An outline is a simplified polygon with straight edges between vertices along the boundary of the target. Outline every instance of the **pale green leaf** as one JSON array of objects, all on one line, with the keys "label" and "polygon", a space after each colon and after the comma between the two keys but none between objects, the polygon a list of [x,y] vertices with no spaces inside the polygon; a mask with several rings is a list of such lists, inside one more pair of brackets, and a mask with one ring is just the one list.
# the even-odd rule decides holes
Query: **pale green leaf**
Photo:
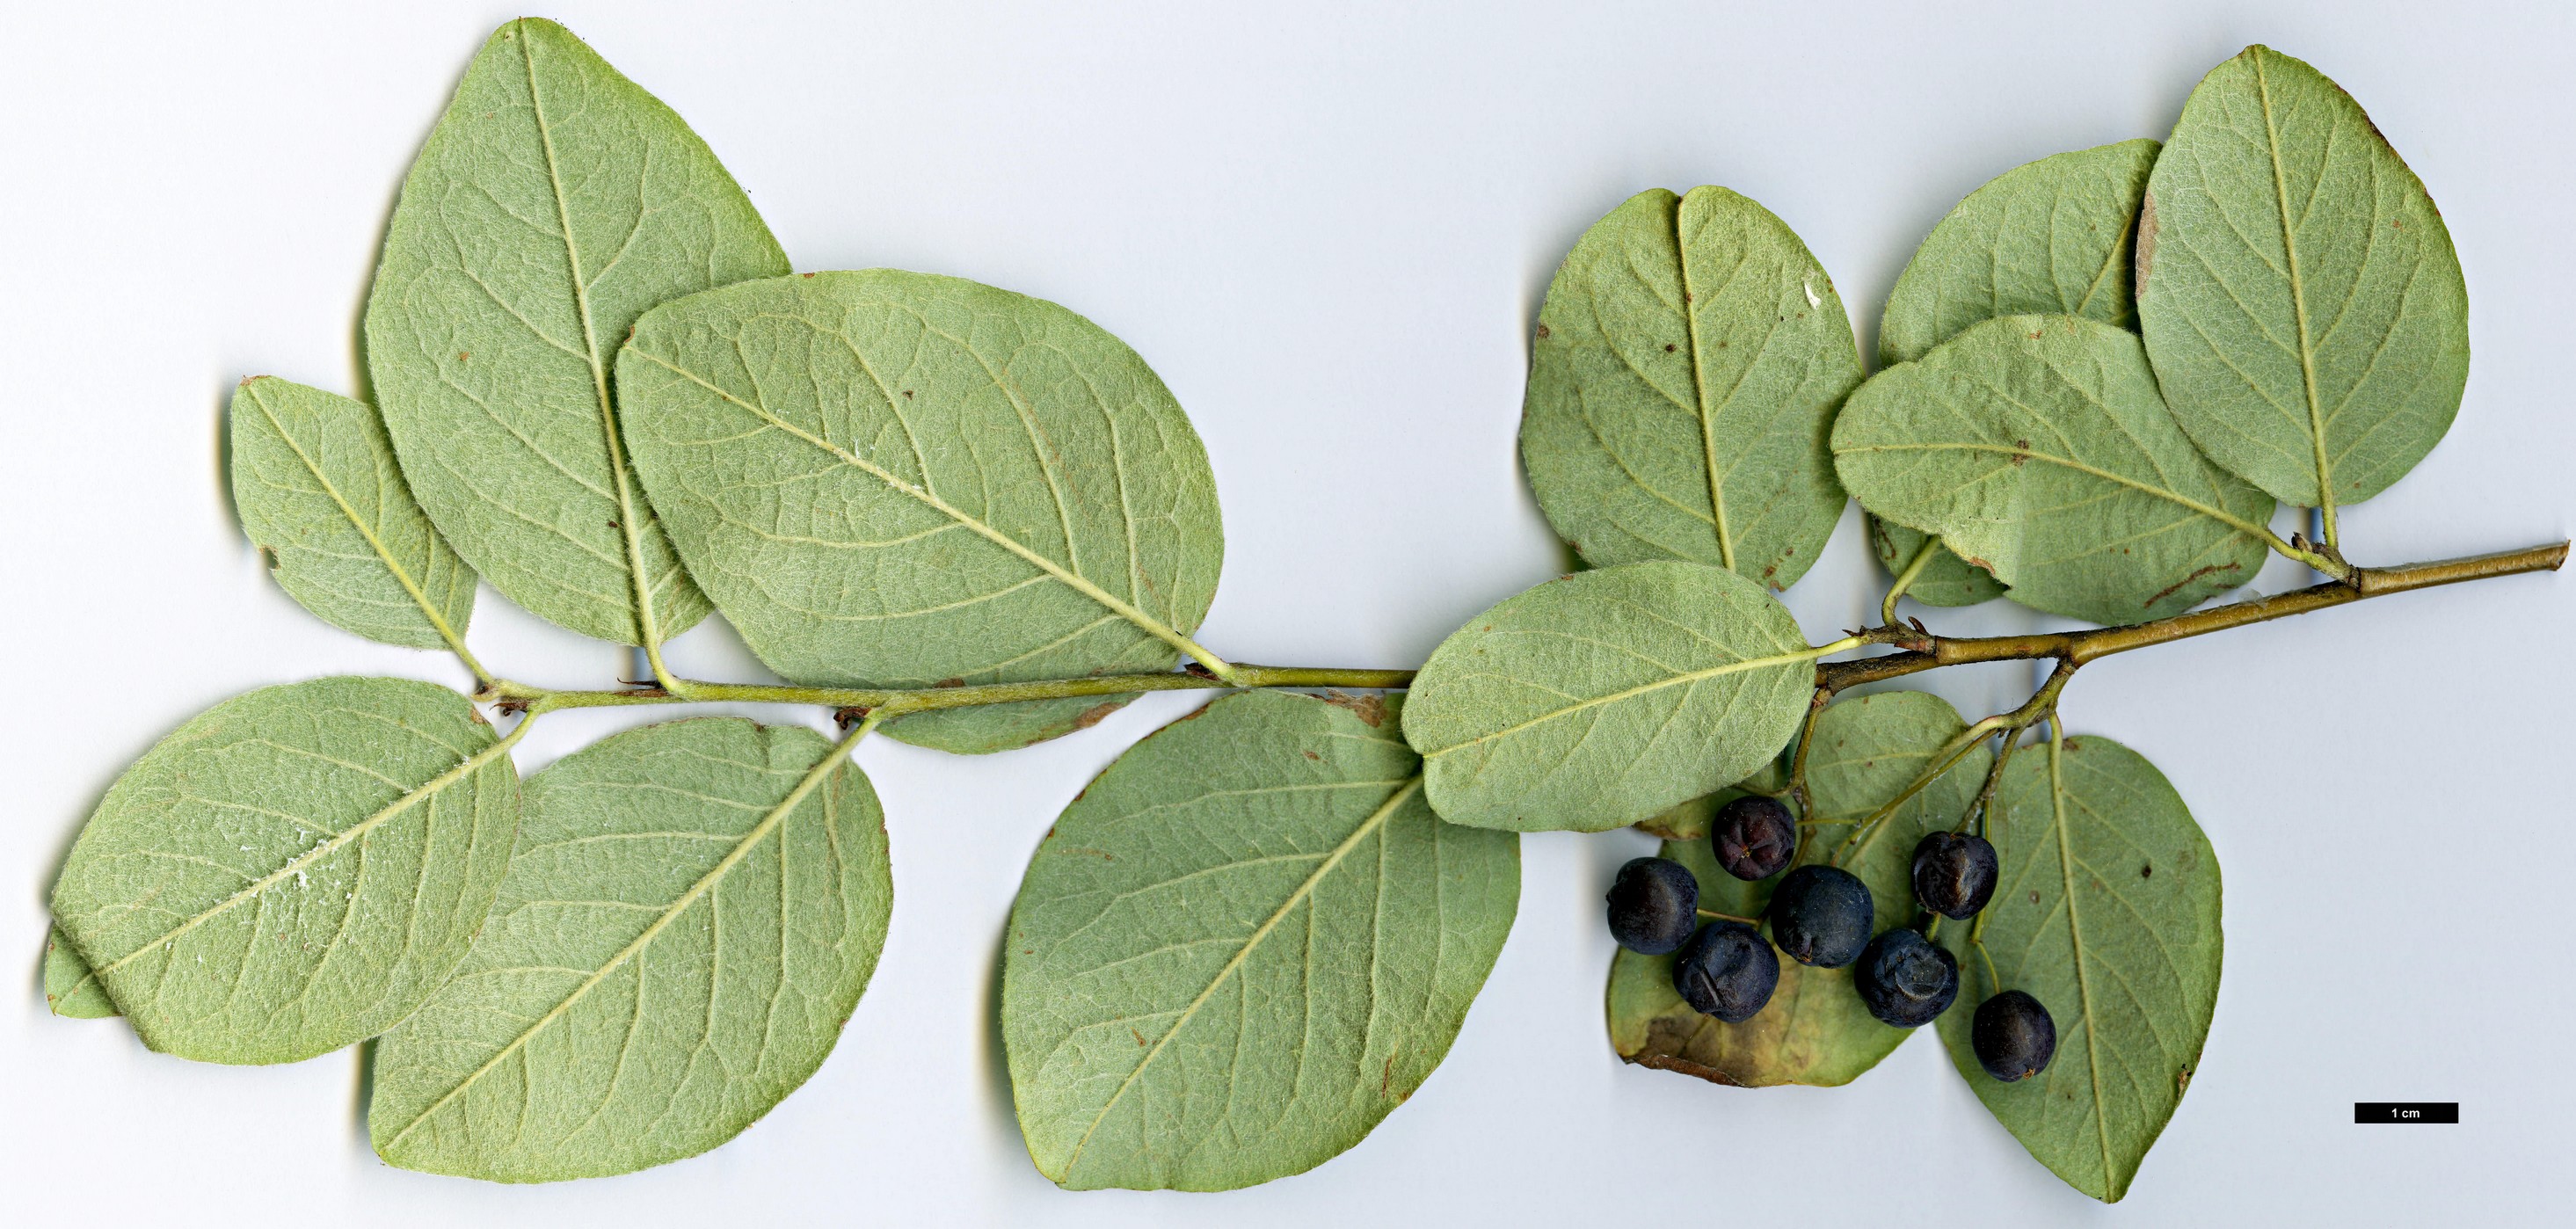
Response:
[{"label": "pale green leaf", "polygon": [[[2006,588],[1988,573],[1963,561],[1945,545],[1934,545],[1935,553],[1905,592],[1907,597],[1926,606],[1955,607],[1974,605],[2006,594]],[[1931,535],[1872,515],[1865,516],[1866,531],[1873,553],[1892,578],[1903,571]]]},{"label": "pale green leaf", "polygon": [[[1134,351],[1083,317],[1054,304],[956,278],[873,269],[770,280],[705,293],[649,312],[618,359],[618,377],[637,467],[689,569],[764,663],[797,683],[917,687],[1169,670],[1212,599],[1222,558],[1222,533],[1212,474],[1201,443],[1172,395]],[[952,750],[999,750],[1073,728],[1103,701],[1084,698],[894,722],[890,734]]]},{"label": "pale green leaf", "polygon": [[1892,522],[1941,535],[1946,545],[2011,588],[2014,600],[2041,610],[2107,624],[2124,624],[2174,614],[2251,580],[2267,554],[2271,498],[2213,466],[2195,449],[2167,411],[2136,336],[2101,322],[2062,316],[2016,316],[1976,324],[1919,361],[1887,369],[1855,393],[1836,425],[1834,444],[1843,481],[1870,511]]},{"label": "pale green leaf", "polygon": [[788,262],[740,189],[683,121],[557,24],[529,17],[502,25],[479,52],[409,175],[394,213],[366,312],[365,343],[374,392],[413,492],[455,550],[515,603],[572,631],[627,644],[643,642],[637,595],[649,592],[660,636],[674,635],[702,619],[709,606],[683,572],[621,456],[608,362],[637,316],[655,303],[714,286],[788,272]]},{"label": "pale green leaf", "polygon": [[1422,669],[1404,713],[1405,735],[1425,758],[1427,792],[1434,810],[1452,822],[1507,829],[1597,831],[1628,824],[1746,778],[1793,735],[1812,696],[1815,659],[1793,617],[1759,584],[1716,566],[1666,561],[1620,565],[1549,582],[1502,602],[1445,639]]},{"label": "pale green leaf", "polygon": [[1556,274],[1539,317],[1520,444],[1533,491],[1553,526],[1594,567],[1646,560],[1678,559],[1725,566],[1774,588],[1787,588],[1816,560],[1845,503],[1827,444],[1833,411],[1863,376],[1856,341],[1832,282],[1796,234],[1762,206],[1722,187],[1698,187],[1682,198],[1659,188],[1632,197],[1587,231]]},{"label": "pale green leaf", "polygon": [[438,534],[409,492],[376,411],[362,403],[276,377],[246,379],[235,393],[230,412],[231,480],[234,502],[248,536],[269,560],[273,576],[294,600],[324,620],[368,639],[425,650],[461,646],[470,618],[477,578]]},{"label": "pale green leaf", "polygon": [[882,811],[865,777],[825,738],[801,727],[763,727],[738,718],[698,718],[625,731],[565,758],[530,779],[517,855],[482,935],[451,983],[378,1044],[368,1128],[377,1153],[393,1166],[504,1181],[546,1181],[628,1172],[698,1154],[730,1140],[809,1078],[831,1051],[881,953],[892,897]]},{"label": "pale green leaf", "polygon": [[1144,740],[1108,768],[1063,814],[1035,854],[1010,918],[1000,1017],[1019,1122],[1036,1167],[1066,1187],[1233,1189],[1308,1170],[1354,1145],[1426,1079],[1450,1047],[1513,922],[1520,887],[1517,837],[1441,823],[1422,802],[1418,760],[1398,737],[1391,706],[1261,691],[1225,697]]},{"label": "pale green leaf", "polygon": [[2353,504],[2383,491],[2420,461],[2446,432],[2461,403],[2470,358],[2463,272],[2440,214],[2420,183],[2349,94],[2306,63],[2258,45],[2211,71],[2194,90],[2151,179],[2137,247],[2139,314],[2156,372],[2185,430],[2218,463],[2285,502],[2304,506]]},{"label": "pale green leaf", "polygon": [[[2222,959],[2220,870],[2214,852],[2170,783],[2138,753],[2102,737],[2065,739],[2061,756],[2042,745],[2019,752],[2007,768],[1985,832],[2001,859],[2000,886],[1979,922],[1981,950],[1966,945],[1967,926],[1945,927],[1939,938],[1961,957],[1959,1004],[1938,1022],[1955,1065],[1991,1112],[2038,1160],[2078,1189],[2105,1202],[2122,1198],[2150,1146],[2172,1116],[2200,1061],[2218,993]],[[2006,1084],[1984,1074],[1969,1035],[1974,1006],[2004,988],[2033,994],[2054,1017],[2058,1042],[2051,1066],[2034,1077]]]},{"label": "pale green leaf", "polygon": [[465,954],[507,867],[518,813],[518,782],[507,749],[462,696],[431,684],[381,678],[329,678],[253,691],[211,708],[156,745],[116,780],[78,838],[51,896],[56,922],[148,1047],[184,1057],[228,1063],[286,1063],[337,1049],[389,1029],[430,996]]},{"label": "pale green leaf", "polygon": [[88,1019],[114,1017],[118,1012],[87,964],[71,946],[69,940],[58,926],[49,930],[43,963],[43,985],[50,1010],[57,1016]]},{"label": "pale green leaf", "polygon": [[[1613,960],[1607,996],[1613,1048],[1627,1061],[1739,1086],[1844,1084],[1873,1067],[1910,1034],[1872,1019],[1853,988],[1851,969],[1810,968],[1784,959],[1772,1002],[1746,1023],[1729,1025],[1691,1009],[1671,986],[1671,956],[1647,956],[1622,949]],[[1862,820],[1902,792],[1967,725],[1945,701],[1924,692],[1896,691],[1836,702],[1819,717],[1809,764],[1810,796],[1818,823],[1807,831],[1795,865],[1826,862]],[[1913,924],[1918,914],[1909,879],[1913,850],[1924,834],[1956,827],[1988,772],[1993,753],[1980,744],[1871,830],[1842,862],[1871,889],[1878,931]],[[1668,841],[1661,854],[1691,868],[1701,883],[1701,907],[1738,916],[1760,916],[1778,877],[1747,883],[1719,868],[1703,823],[1695,839]]]},{"label": "pale green leaf", "polygon": [[2130,269],[2133,231],[2159,144],[2139,139],[2046,157],[2006,172],[1968,195],[1933,228],[1891,290],[1879,332],[1881,365],[1914,361],[1972,324],[2002,316],[2040,313],[2079,316],[2126,328],[2135,328]]}]

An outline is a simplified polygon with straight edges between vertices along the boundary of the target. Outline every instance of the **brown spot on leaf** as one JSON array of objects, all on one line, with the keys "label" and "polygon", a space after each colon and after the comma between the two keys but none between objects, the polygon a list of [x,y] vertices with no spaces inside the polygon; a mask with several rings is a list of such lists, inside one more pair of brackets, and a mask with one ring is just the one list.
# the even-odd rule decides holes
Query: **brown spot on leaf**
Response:
[{"label": "brown spot on leaf", "polygon": [[277,570],[280,566],[280,558],[273,547],[261,545],[257,549],[267,569],[273,571]]},{"label": "brown spot on leaf", "polygon": [[1088,729],[1094,726],[1121,707],[1120,702],[1113,700],[1096,705],[1086,709],[1074,719],[1074,729],[1079,730]]},{"label": "brown spot on leaf", "polygon": [[1089,847],[1075,847],[1067,846],[1055,850],[1056,854],[1070,856],[1075,855],[1095,857],[1106,862],[1115,862],[1114,856],[1106,851]]},{"label": "brown spot on leaf", "polygon": [[[2015,444],[2016,451],[2010,459],[2010,463],[2017,468],[2023,466],[2029,458],[2030,443],[2025,439],[2016,439]],[[2039,335],[2034,334],[2034,339]]]},{"label": "brown spot on leaf", "polygon": [[2135,294],[2143,299],[2148,287],[2158,235],[2157,208],[2153,192],[2145,194],[2138,223],[2133,255]]},{"label": "brown spot on leaf", "polygon": [[1301,753],[1311,761],[1320,761],[1320,754],[1311,749],[1306,749]]},{"label": "brown spot on leaf", "polygon": [[1358,697],[1333,690],[1321,697],[1326,703],[1349,710],[1372,729],[1382,726],[1386,716],[1386,707],[1383,697],[1375,694]]},{"label": "brown spot on leaf", "polygon": [[456,356],[456,360],[461,363],[469,361],[470,357],[470,352],[466,351],[459,351]]},{"label": "brown spot on leaf", "polygon": [[937,688],[957,688],[966,685],[961,677],[952,677],[937,681],[933,686]]},{"label": "brown spot on leaf", "polygon": [[2139,873],[2142,879],[2151,877],[2152,873],[2152,864],[2143,864]]},{"label": "brown spot on leaf", "polygon": [[2040,895],[2038,891],[2033,890],[2028,893],[2028,902],[2036,906],[2040,901]]},{"label": "brown spot on leaf", "polygon": [[2194,1073],[2187,1067],[2180,1070],[2177,1077],[2177,1096],[2186,1091]]},{"label": "brown spot on leaf", "polygon": [[807,272],[800,275],[804,278],[808,278],[809,279],[817,275],[815,272]]},{"label": "brown spot on leaf", "polygon": [[2144,605],[2150,609],[2159,601],[2203,576],[2215,572],[2240,570],[2241,564],[2232,563],[2207,565],[2195,570],[2183,578],[2147,599]]},{"label": "brown spot on leaf", "polygon": [[907,399],[913,399],[915,394],[913,390],[902,390],[901,395]]},{"label": "brown spot on leaf", "polygon": [[1668,343],[1662,348],[1668,353],[1677,351],[1677,345],[1672,343]]},{"label": "brown spot on leaf", "polygon": [[1135,1039],[1140,1048],[1149,1048],[1150,1044],[1142,1035],[1140,1031],[1131,1026],[1131,1034]]}]

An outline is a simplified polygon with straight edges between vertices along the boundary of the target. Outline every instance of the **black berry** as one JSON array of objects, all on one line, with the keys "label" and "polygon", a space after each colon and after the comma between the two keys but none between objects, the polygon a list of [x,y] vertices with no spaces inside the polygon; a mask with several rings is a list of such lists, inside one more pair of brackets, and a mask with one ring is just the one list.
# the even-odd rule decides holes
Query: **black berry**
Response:
[{"label": "black berry", "polygon": [[2036,998],[2020,990],[2006,990],[1987,999],[1976,1009],[1971,1032],[1974,1051],[1985,1070],[1997,1080],[2008,1082],[2022,1080],[2045,1069],[2053,1057],[2057,1036],[2052,1016]]},{"label": "black berry", "polygon": [[1942,832],[1929,833],[1917,845],[1910,870],[1915,897],[1924,909],[1952,919],[1967,919],[1982,909],[1992,897],[2000,870],[1996,851],[1983,837]]},{"label": "black berry", "polygon": [[1718,863],[1733,877],[1750,882],[1776,874],[1791,860],[1797,845],[1797,827],[1787,807],[1773,798],[1749,794],[1726,803],[1715,815],[1711,835]]},{"label": "black berry", "polygon": [[1852,962],[1868,942],[1874,919],[1873,901],[1867,887],[1851,873],[1829,866],[1813,864],[1792,869],[1773,892],[1767,913],[1774,940],[1783,952],[1805,965],[1837,968]]},{"label": "black berry", "polygon": [[1956,957],[1915,930],[1899,928],[1888,931],[1869,942],[1855,969],[1855,985],[1869,1013],[1884,1024],[1911,1029],[1930,1022],[1953,1002],[1958,986]]},{"label": "black berry", "polygon": [[1692,872],[1677,862],[1657,857],[1640,857],[1622,866],[1606,896],[1610,931],[1619,945],[1643,954],[1658,955],[1673,952],[1690,937],[1697,923],[1698,884]]},{"label": "black berry", "polygon": [[1720,920],[1703,927],[1687,941],[1676,958],[1672,973],[1675,987],[1687,1003],[1696,1010],[1728,1023],[1741,1023],[1759,1012],[1770,1001],[1779,977],[1779,962],[1771,947],[1754,928],[1739,922]]}]

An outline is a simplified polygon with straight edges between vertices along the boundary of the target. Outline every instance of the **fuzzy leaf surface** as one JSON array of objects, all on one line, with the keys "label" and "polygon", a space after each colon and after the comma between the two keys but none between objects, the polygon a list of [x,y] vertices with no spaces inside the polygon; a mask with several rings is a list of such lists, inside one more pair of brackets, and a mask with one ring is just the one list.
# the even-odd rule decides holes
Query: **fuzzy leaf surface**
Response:
[{"label": "fuzzy leaf surface", "polygon": [[2285,502],[2306,506],[2358,503],[2394,484],[2440,441],[2460,406],[2470,361],[2465,280],[2444,221],[2420,182],[2349,94],[2306,63],[2257,44],[2209,73],[2194,89],[2152,177],[2137,257],[2139,314],[2155,369],[2183,427],[2214,461]]},{"label": "fuzzy leaf surface", "polygon": [[1812,696],[1814,657],[1792,615],[1758,583],[1719,567],[1662,560],[1590,571],[1539,585],[1482,613],[1439,645],[1418,676],[1404,713],[1404,735],[1425,758],[1426,792],[1435,811],[1454,823],[1519,830],[1599,831],[1630,824],[1742,780],[1772,758],[1794,733]]},{"label": "fuzzy leaf surface", "polygon": [[859,999],[883,946],[892,896],[882,813],[867,779],[825,738],[801,727],[763,727],[739,718],[697,718],[626,731],[566,757],[530,779],[517,856],[487,925],[452,982],[379,1043],[368,1129],[378,1155],[398,1167],[502,1181],[533,1182],[623,1173],[695,1155],[730,1140],[804,1082],[822,1064]]},{"label": "fuzzy leaf surface", "polygon": [[519,811],[518,782],[506,748],[460,694],[427,683],[344,676],[262,689],[218,704],[157,744],[115,781],[77,840],[51,898],[56,923],[149,1048],[196,1060],[248,1064],[290,1062],[338,1049],[385,1031],[425,1001],[464,956],[506,870]]},{"label": "fuzzy leaf surface", "polygon": [[44,988],[49,1008],[56,1015],[71,1018],[93,1019],[117,1016],[118,1012],[87,964],[71,945],[69,939],[58,926],[49,930],[42,970]]},{"label": "fuzzy leaf surface", "polygon": [[[920,687],[1168,670],[1212,600],[1222,559],[1222,526],[1205,449],[1172,395],[1133,350],[1088,320],[1055,304],[957,278],[873,269],[767,280],[700,294],[648,313],[618,361],[637,468],[690,570],[765,664],[797,683]],[[931,714],[890,723],[888,733],[953,751],[1014,747],[1072,729],[1100,700],[1084,699]]]},{"label": "fuzzy leaf surface", "polygon": [[1919,361],[1889,368],[1857,392],[1836,424],[1834,444],[1844,482],[1871,512],[1890,521],[1940,535],[1946,544],[2011,587],[2013,599],[2036,609],[2106,624],[2123,624],[2174,614],[2251,580],[2269,550],[2263,529],[2274,508],[2269,496],[2207,462],[2173,421],[2136,336],[2097,321],[2061,316],[2015,316],[1975,324]]},{"label": "fuzzy leaf surface", "polygon": [[687,124],[558,24],[526,17],[501,26],[479,52],[403,185],[367,307],[364,339],[375,394],[413,493],[455,550],[514,603],[575,632],[621,643],[642,643],[638,593],[650,595],[661,636],[677,635],[708,613],[623,462],[608,365],[634,320],[650,305],[716,285],[787,273],[788,262],[743,193]]},{"label": "fuzzy leaf surface", "polygon": [[[1671,985],[1672,956],[1647,956],[1622,949],[1613,960],[1607,994],[1613,1048],[1627,1061],[1737,1086],[1843,1085],[1873,1067],[1910,1034],[1872,1019],[1852,986],[1852,969],[1812,968],[1784,958],[1772,1002],[1747,1022],[1727,1024],[1689,1008]],[[1950,704],[1926,692],[1895,691],[1838,701],[1819,717],[1809,764],[1810,799],[1820,824],[1810,829],[1793,866],[1824,862],[1852,831],[1852,824],[1883,806],[1932,765],[1934,754],[1966,727]],[[1911,924],[1917,912],[1909,878],[1913,849],[1925,834],[1954,827],[1982,784],[1993,755],[1981,745],[1892,813],[1843,863],[1871,889],[1877,931]],[[1760,917],[1779,878],[1739,881],[1718,866],[1704,824],[1697,839],[1667,841],[1660,854],[1690,867],[1700,883],[1702,908],[1744,917]]]},{"label": "fuzzy leaf surface", "polygon": [[1535,496],[1554,527],[1593,567],[1675,558],[1726,567],[1774,588],[1787,588],[1816,560],[1845,503],[1827,443],[1834,410],[1863,376],[1850,321],[1829,277],[1794,232],[1762,206],[1725,188],[1702,186],[1681,197],[1659,188],[1632,197],[1585,232],[1556,275],[1540,312],[1520,445]]},{"label": "fuzzy leaf surface", "polygon": [[1916,360],[1971,325],[2002,316],[2036,314],[2077,316],[2135,330],[2131,267],[2134,230],[2159,145],[2154,140],[2138,139],[2043,158],[2008,171],[1969,194],[1942,219],[1920,246],[1890,293],[1879,331],[1882,367]]},{"label": "fuzzy leaf surface", "polygon": [[[1978,604],[2006,594],[2006,588],[1989,573],[1962,560],[1945,545],[1936,545],[1934,555],[1907,590],[1905,596],[1926,606],[1958,607]],[[1865,527],[1873,554],[1891,577],[1900,574],[1931,535],[1872,515],[1865,516]]]},{"label": "fuzzy leaf surface", "polygon": [[1010,918],[1001,1019],[1019,1122],[1037,1168],[1066,1188],[1233,1189],[1308,1170],[1354,1145],[1426,1079],[1451,1045],[1509,930],[1518,904],[1518,837],[1441,823],[1423,802],[1417,759],[1399,738],[1391,707],[1258,691],[1227,696],[1136,744],[1069,806],[1035,854]]},{"label": "fuzzy leaf surface", "polygon": [[[2206,1042],[2219,986],[2223,949],[2220,870],[2213,850],[2169,781],[2138,753],[2097,735],[2066,739],[2057,757],[2045,745],[2022,750],[2006,768],[1986,832],[2001,858],[1997,892],[1982,916],[1982,955],[1966,945],[1967,926],[1946,926],[1939,939],[1959,955],[1961,984],[1957,1005],[1938,1024],[1956,1066],[1988,1109],[2042,1163],[2080,1191],[2109,1203],[2123,1197],[2143,1158],[2178,1106]],[[1973,1052],[1970,1027],[1975,1005],[2005,987],[2036,996],[2055,1021],[2058,1045],[2049,1068],[2025,1080],[2005,1084],[1986,1075]]]},{"label": "fuzzy leaf surface", "polygon": [[361,402],[266,375],[242,382],[230,410],[231,483],[235,505],[250,540],[270,559],[272,575],[293,600],[334,626],[379,642],[427,650],[460,644],[470,620],[477,577],[437,533],[408,490],[377,412]]}]

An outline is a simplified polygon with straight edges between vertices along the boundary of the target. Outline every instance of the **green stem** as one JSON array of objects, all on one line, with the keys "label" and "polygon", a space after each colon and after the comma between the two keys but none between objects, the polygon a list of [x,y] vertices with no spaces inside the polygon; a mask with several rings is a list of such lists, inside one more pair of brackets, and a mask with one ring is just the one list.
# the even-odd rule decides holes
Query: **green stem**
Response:
[{"label": "green stem", "polygon": [[1923,543],[1896,576],[1881,605],[1881,625],[1894,625],[1896,621],[1895,611],[1898,601],[1925,569],[1940,546],[1942,540],[1936,535],[1927,535]]},{"label": "green stem", "polygon": [[1836,866],[1904,804],[1943,775],[1979,743],[2000,730],[2010,739],[2052,713],[2058,698],[2078,667],[2062,658],[2047,680],[2023,705],[2009,713],[1990,716],[1968,727],[1937,751],[1926,768],[1897,795],[1858,824],[1829,860]]},{"label": "green stem", "polygon": [[1700,918],[1731,921],[1757,927],[1761,924],[1759,919],[1723,913],[1702,908],[1695,910]]},{"label": "green stem", "polygon": [[617,691],[550,690],[501,679],[477,695],[480,700],[543,706],[547,709],[698,702],[732,702],[806,704],[857,710],[887,718],[925,711],[1051,699],[1120,695],[1152,691],[1285,687],[1388,689],[1408,687],[1415,673],[1408,670],[1330,669],[1236,665],[1231,680],[1196,672],[1167,672],[924,689],[849,688],[731,684],[682,681],[683,695],[658,686]]}]

